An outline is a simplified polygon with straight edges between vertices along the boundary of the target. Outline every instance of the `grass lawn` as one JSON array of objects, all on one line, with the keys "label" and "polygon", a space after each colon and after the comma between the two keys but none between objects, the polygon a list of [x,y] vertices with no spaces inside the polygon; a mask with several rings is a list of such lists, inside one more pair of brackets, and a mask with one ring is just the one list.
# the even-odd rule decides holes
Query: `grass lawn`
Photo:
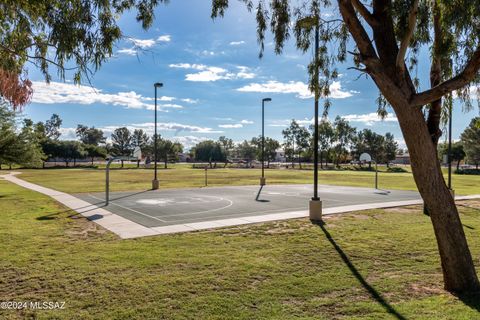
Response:
[{"label": "grass lawn", "polygon": [[[16,170],[23,172],[22,179],[65,192],[75,193],[80,192],[98,192],[104,190],[105,172],[103,168],[97,169],[90,169],[70,168],[72,169]],[[172,165],[170,169],[159,169],[160,188],[169,188],[200,187],[205,186],[205,171],[201,169],[192,169],[190,165]],[[153,177],[153,170],[129,168],[121,170],[117,169],[111,171],[111,190],[115,191],[136,190],[143,190],[151,188],[151,181]],[[258,184],[261,173],[260,169],[232,169],[228,168],[208,170],[208,186],[237,185],[251,185]],[[319,172],[319,180],[321,184],[369,187],[374,187],[374,172],[360,171],[342,171],[327,170]],[[265,173],[267,180],[267,184],[287,184],[312,183],[313,177],[313,170],[267,169]],[[417,190],[411,173],[395,173],[379,172],[379,188],[390,189]],[[453,175],[453,185],[458,195],[475,194],[480,194],[480,176],[470,175]]]},{"label": "grass lawn", "polygon": [[[459,319],[480,319],[480,297],[458,298],[443,291],[440,265],[431,224],[418,207],[373,210],[327,218],[324,226],[313,225],[305,219],[138,239],[122,240],[93,223],[75,215],[47,197],[0,180],[0,294],[0,301],[66,301],[65,310],[37,311],[30,310],[14,311],[0,310],[0,318],[5,319],[209,319]],[[480,269],[480,201],[461,202],[459,207],[476,266]],[[49,170],[29,172],[29,180],[43,178],[39,174],[48,173],[46,183],[66,187],[61,181],[64,175],[81,176],[74,170],[58,170],[59,177]],[[92,189],[96,172],[81,171],[87,178],[82,183]],[[116,171],[113,176],[135,177],[139,171]],[[83,185],[73,180],[75,189]]]}]

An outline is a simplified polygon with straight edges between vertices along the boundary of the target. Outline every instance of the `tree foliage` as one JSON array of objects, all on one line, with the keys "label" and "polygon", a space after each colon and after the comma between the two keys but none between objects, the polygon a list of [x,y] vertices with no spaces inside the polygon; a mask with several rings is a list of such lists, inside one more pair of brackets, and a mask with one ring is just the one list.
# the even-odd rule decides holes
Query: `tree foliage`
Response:
[{"label": "tree foliage", "polygon": [[145,30],[152,25],[154,17],[154,7],[167,0],[47,0],[21,1],[5,0],[0,3],[0,96],[15,107],[20,107],[29,101],[31,94],[31,84],[25,77],[28,72],[27,65],[33,66],[41,71],[47,82],[51,79],[51,68],[56,69],[58,77],[64,79],[67,72],[72,72],[74,82],[79,83],[84,78],[89,78],[112,54],[115,43],[123,36],[118,24],[119,16],[128,11],[136,11],[136,18]]},{"label": "tree foliage", "polygon": [[476,166],[477,168],[480,163],[480,126],[477,124],[480,123],[480,117],[475,117],[477,118],[472,119],[469,126],[465,129],[461,135],[461,139],[468,161]]}]

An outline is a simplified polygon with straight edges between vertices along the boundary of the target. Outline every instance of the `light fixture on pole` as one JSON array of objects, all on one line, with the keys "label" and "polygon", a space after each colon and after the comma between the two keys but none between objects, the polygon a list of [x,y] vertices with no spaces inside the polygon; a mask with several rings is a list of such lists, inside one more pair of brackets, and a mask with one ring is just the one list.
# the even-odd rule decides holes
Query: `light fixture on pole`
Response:
[{"label": "light fixture on pole", "polygon": [[155,108],[154,121],[155,125],[154,132],[154,178],[152,181],[152,189],[155,190],[159,188],[159,182],[157,178],[157,141],[158,137],[157,130],[157,88],[159,88],[163,87],[163,84],[158,82],[154,84],[155,94]]},{"label": "light fixture on pole", "polygon": [[264,103],[272,101],[272,99],[270,98],[266,98],[262,99],[262,139],[261,143],[262,151],[261,155],[262,167],[262,175],[260,179],[260,185],[263,186],[266,184],[266,180],[264,174],[264,160],[265,162],[264,155],[264,146],[265,142],[264,131]]},{"label": "light fixture on pole", "polygon": [[314,186],[313,195],[309,203],[309,215],[311,220],[317,221],[322,219],[322,202],[318,194],[318,124],[319,108],[318,104],[319,96],[319,65],[318,61],[319,49],[319,19],[317,14],[312,16],[306,17],[298,21],[298,24],[303,28],[310,29],[314,26],[315,30],[315,40],[314,61],[315,65],[314,78],[314,87],[315,91],[314,98],[314,165],[314,177],[313,182]]}]

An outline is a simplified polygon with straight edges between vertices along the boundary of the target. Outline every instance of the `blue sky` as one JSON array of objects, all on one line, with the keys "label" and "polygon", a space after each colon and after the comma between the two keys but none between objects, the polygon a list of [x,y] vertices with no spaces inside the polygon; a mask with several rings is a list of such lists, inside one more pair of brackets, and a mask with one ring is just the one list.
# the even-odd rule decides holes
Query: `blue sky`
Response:
[{"label": "blue sky", "polygon": [[[274,100],[266,105],[266,135],[281,140],[281,132],[290,119],[296,119],[307,126],[313,117],[313,101],[306,87],[308,76],[305,68],[312,57],[311,53],[302,54],[293,47],[293,40],[287,46],[283,54],[278,56],[274,54],[271,39],[267,38],[264,58],[258,59],[259,46],[256,41],[254,14],[248,12],[240,2],[233,0],[225,18],[212,21],[210,17],[211,4],[207,1],[183,0],[159,6],[156,11],[156,19],[152,28],[145,32],[130,13],[120,18],[120,25],[127,38],[118,44],[114,51],[114,55],[95,75],[90,86],[75,87],[68,79],[64,83],[56,79],[48,86],[44,84],[41,74],[32,67],[28,72],[34,83],[34,94],[32,103],[25,107],[25,116],[37,121],[44,121],[56,112],[63,120],[62,139],[74,139],[74,128],[79,124],[101,128],[108,134],[116,127],[142,128],[149,133],[153,132],[153,82],[164,82],[164,87],[159,90],[159,134],[180,141],[188,147],[203,139],[215,139],[223,135],[238,141],[256,136],[261,132],[261,98],[270,97]],[[341,76],[332,88],[332,106],[328,118],[343,116],[359,129],[370,128],[380,133],[392,132],[402,146],[403,138],[393,113],[385,122],[375,116],[378,92],[371,79],[359,78],[357,71],[347,70],[348,64],[340,67]],[[454,138],[458,137],[473,116],[478,115],[478,109],[467,113],[462,112],[461,106],[457,105],[454,114]],[[419,69],[419,75],[422,81],[428,81],[428,70]],[[428,59],[428,52],[421,54],[421,60]]]}]

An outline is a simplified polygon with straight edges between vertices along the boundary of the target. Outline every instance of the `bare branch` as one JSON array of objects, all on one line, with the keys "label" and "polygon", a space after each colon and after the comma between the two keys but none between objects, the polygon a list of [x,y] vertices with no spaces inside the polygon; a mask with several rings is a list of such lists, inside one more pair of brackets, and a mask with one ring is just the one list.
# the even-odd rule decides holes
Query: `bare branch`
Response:
[{"label": "bare branch", "polygon": [[466,65],[463,71],[454,77],[448,80],[443,82],[436,86],[428,90],[415,94],[411,96],[410,101],[411,105],[416,106],[422,106],[430,103],[441,98],[445,95],[455,90],[461,89],[473,81],[478,74],[480,67],[480,45],[475,51],[468,63]]},{"label": "bare branch", "polygon": [[352,3],[355,8],[370,26],[373,26],[371,27],[378,25],[378,21],[375,18],[361,2],[360,0],[351,0]]},{"label": "bare branch", "polygon": [[405,61],[404,61],[406,53],[414,32],[416,24],[416,20],[418,11],[418,6],[419,0],[414,0],[412,7],[409,13],[407,30],[401,42],[398,54],[396,60],[396,64],[397,68],[403,72],[405,71]]}]

